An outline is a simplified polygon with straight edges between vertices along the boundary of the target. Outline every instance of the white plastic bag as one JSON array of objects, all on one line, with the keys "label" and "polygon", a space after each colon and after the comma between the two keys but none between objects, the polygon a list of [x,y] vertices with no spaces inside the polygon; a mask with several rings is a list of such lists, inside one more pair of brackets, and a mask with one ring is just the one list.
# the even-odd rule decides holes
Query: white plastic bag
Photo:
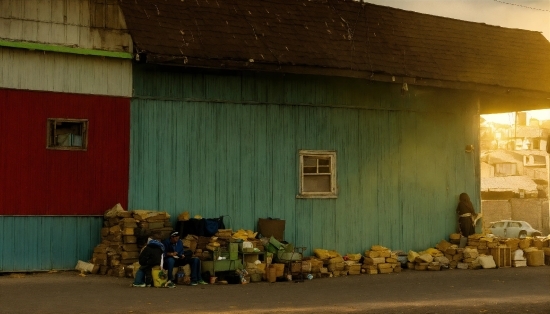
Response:
[{"label": "white plastic bag", "polygon": [[496,264],[492,255],[480,255],[477,259],[479,263],[484,269],[496,268]]}]

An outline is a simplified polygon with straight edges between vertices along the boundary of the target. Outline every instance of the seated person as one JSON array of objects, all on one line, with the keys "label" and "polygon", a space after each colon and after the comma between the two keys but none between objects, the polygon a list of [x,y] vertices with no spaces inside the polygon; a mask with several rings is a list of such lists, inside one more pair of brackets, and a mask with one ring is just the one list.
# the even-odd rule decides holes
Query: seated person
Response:
[{"label": "seated person", "polygon": [[[153,232],[147,244],[140,253],[139,258],[139,262],[140,266],[136,273],[135,278],[133,285],[135,287],[141,287],[152,286],[152,268],[156,266],[161,266],[163,258],[163,254],[165,249],[163,244],[160,242],[161,238],[160,232]],[[175,286],[170,284],[166,286],[172,288]]]},{"label": "seated person", "polygon": [[189,250],[184,250],[183,242],[179,239],[179,232],[174,231],[170,234],[170,238],[163,241],[163,245],[165,246],[164,261],[164,269],[166,269],[168,273],[168,278],[169,282],[173,283],[173,271],[174,267],[184,266],[190,263],[191,273],[191,285],[204,284],[208,284],[202,280],[201,273],[201,263],[199,259],[191,256],[194,254]]}]

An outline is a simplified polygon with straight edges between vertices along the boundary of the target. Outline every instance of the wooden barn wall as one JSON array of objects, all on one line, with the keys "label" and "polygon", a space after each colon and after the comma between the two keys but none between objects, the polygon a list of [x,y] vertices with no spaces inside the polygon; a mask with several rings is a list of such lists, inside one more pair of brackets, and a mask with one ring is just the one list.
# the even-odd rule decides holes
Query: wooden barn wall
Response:
[{"label": "wooden barn wall", "polygon": [[51,52],[33,51],[22,49],[0,47],[0,88],[6,88],[71,93],[130,97],[132,85],[132,60],[67,54]]},{"label": "wooden barn wall", "polygon": [[77,217],[27,216],[23,217],[11,216],[0,216],[0,272],[8,272],[58,270],[74,269],[79,260],[88,261],[92,255],[93,249],[101,240],[99,231],[102,227],[103,217]]},{"label": "wooden barn wall", "polygon": [[[0,89],[0,133],[2,137],[0,144],[0,209],[0,215],[102,215],[104,211],[119,203],[127,205],[129,161],[129,128],[130,98],[25,91]],[[88,151],[46,150],[47,118],[63,118],[88,119]]]},{"label": "wooden barn wall", "polygon": [[[478,100],[468,92],[408,86],[408,92],[401,92],[401,84],[385,84],[356,79],[252,73],[163,72],[158,69],[135,67],[134,78],[135,97],[131,106],[131,139],[129,209],[167,210],[175,221],[178,214],[185,211],[205,217],[229,216],[224,219],[232,229],[255,229],[258,218],[272,217],[286,219],[285,240],[300,246],[306,246],[309,252],[315,248],[337,249],[341,254],[358,253],[375,244],[403,250],[420,250],[433,246],[456,230],[456,206],[460,192],[468,192],[475,204],[479,204],[478,154],[465,152],[465,145],[478,145]],[[299,149],[337,150],[337,179],[339,194],[337,199],[298,199]]]},{"label": "wooden barn wall", "polygon": [[0,39],[48,44],[77,48],[92,49],[121,52],[133,52],[131,38],[126,29],[125,21],[117,1],[79,0],[1,0],[0,5]]}]

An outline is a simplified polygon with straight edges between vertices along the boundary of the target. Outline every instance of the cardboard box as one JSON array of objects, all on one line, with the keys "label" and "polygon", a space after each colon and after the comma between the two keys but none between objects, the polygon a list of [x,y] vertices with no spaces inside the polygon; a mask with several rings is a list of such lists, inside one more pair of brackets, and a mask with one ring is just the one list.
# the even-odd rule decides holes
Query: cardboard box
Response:
[{"label": "cardboard box", "polygon": [[247,254],[243,254],[243,264],[249,263],[253,263],[257,260],[259,260],[259,254],[255,254],[245,253]]},{"label": "cardboard box", "polygon": [[526,252],[527,266],[543,266],[544,264],[544,253],[541,249],[536,251]]},{"label": "cardboard box", "polygon": [[285,220],[275,219],[266,219],[260,218],[258,222],[258,232],[264,237],[273,237],[279,241],[283,241],[284,239],[285,224]]}]

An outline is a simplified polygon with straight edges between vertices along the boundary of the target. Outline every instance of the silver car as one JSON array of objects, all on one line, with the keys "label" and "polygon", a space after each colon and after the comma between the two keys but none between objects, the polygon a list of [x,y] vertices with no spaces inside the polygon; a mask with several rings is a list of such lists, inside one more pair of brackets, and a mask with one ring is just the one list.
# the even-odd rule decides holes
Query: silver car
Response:
[{"label": "silver car", "polygon": [[541,236],[541,232],[535,229],[528,223],[524,221],[510,220],[503,220],[491,223],[489,228],[495,236],[511,238],[523,238],[528,237]]}]

